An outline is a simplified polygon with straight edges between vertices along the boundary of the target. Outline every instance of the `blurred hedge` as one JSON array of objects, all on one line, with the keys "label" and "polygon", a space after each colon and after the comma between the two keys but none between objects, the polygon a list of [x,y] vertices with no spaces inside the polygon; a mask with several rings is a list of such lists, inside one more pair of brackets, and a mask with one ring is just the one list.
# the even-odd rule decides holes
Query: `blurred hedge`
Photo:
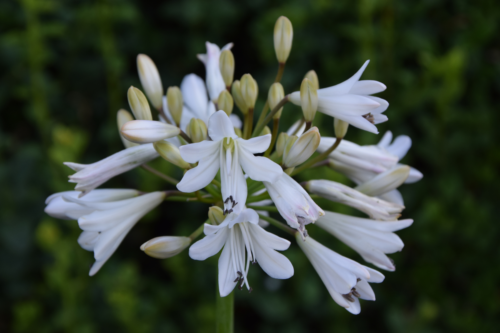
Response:
[{"label": "blurred hedge", "polygon": [[[191,261],[186,253],[162,262],[145,256],[138,248],[145,241],[158,235],[187,234],[206,217],[206,205],[163,205],[138,224],[102,270],[91,279],[87,271],[94,258],[75,243],[80,230],[75,222],[54,220],[43,213],[45,198],[54,192],[72,189],[66,180],[71,171],[62,165],[63,161],[95,162],[122,148],[114,121],[117,109],[127,106],[126,89],[131,85],[140,86],[134,62],[138,52],[150,55],[158,65],[165,86],[179,85],[183,75],[192,72],[204,77],[204,68],[194,55],[204,52],[204,42],[235,43],[236,77],[250,71],[259,81],[261,106],[277,69],[272,43],[272,29],[278,15],[288,15],[294,26],[294,45],[283,80],[287,92],[297,88],[304,73],[311,68],[318,72],[321,86],[333,85],[351,76],[367,58],[372,60],[363,78],[382,80],[389,89],[380,95],[390,101],[389,122],[379,126],[381,133],[390,129],[395,134],[409,134],[415,143],[403,162],[415,166],[426,175],[418,184],[403,187],[407,209],[404,216],[416,220],[412,227],[399,233],[406,245],[403,252],[391,256],[399,267],[395,273],[387,272],[385,282],[374,287],[377,302],[363,302],[360,316],[352,316],[333,302],[308,261],[295,246],[285,253],[294,263],[296,274],[291,280],[277,281],[266,277],[258,267],[252,268],[250,278],[254,293],[236,292],[236,332],[350,332],[354,331],[393,332],[493,332],[499,325],[499,228],[495,208],[498,204],[500,152],[498,103],[500,56],[498,35],[500,8],[494,1],[430,1],[407,2],[386,0],[345,1],[260,1],[194,0],[161,2],[130,0],[72,1],[26,0],[0,2],[0,198],[0,332],[92,332],[108,330],[131,332],[213,332],[216,258],[201,262]],[[105,187],[136,187],[147,191],[167,186],[141,170],[135,170],[109,181]],[[362,258],[340,243],[310,227],[312,233],[330,247],[358,261]],[[366,144],[376,143],[380,137],[351,128],[346,139]],[[331,118],[321,116],[315,123],[326,133],[331,133]],[[287,105],[288,123],[300,115],[299,108]],[[176,172],[160,160],[153,164],[166,172]],[[312,176],[341,178],[328,170]],[[345,206],[324,204],[326,208],[346,211]]]}]

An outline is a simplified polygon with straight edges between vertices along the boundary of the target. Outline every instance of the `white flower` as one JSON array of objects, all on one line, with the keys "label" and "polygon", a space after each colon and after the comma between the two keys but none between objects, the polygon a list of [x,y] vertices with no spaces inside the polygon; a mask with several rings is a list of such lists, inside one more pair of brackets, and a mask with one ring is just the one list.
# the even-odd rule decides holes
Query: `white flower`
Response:
[{"label": "white flower", "polygon": [[310,193],[316,194],[333,201],[342,203],[355,208],[365,213],[375,220],[395,220],[399,217],[401,212],[404,208],[404,206],[394,203],[385,201],[381,199],[369,196],[347,186],[333,181],[325,180],[312,180],[307,182],[306,187]]},{"label": "white flower", "polygon": [[164,259],[172,257],[178,254],[190,245],[191,241],[190,237],[170,236],[160,236],[152,239],[141,245],[140,249],[150,256],[156,258],[160,259]]},{"label": "white flower", "polygon": [[129,199],[111,202],[92,202],[70,196],[63,196],[63,198],[69,202],[79,205],[86,209],[93,210],[89,214],[79,217],[78,222],[80,227],[83,231],[78,240],[79,245],[86,250],[94,252],[95,262],[91,268],[89,274],[91,276],[98,272],[103,265],[111,256],[134,225],[146,214],[161,203],[164,199],[165,193],[161,192],[154,192]]},{"label": "white flower", "polygon": [[86,194],[111,178],[115,176],[135,168],[159,156],[152,144],[144,144],[125,149],[102,160],[88,165],[69,162],[65,162],[64,164],[77,172],[69,177],[69,182],[77,183],[75,190],[82,191],[80,197]]},{"label": "white flower", "polygon": [[[388,120],[386,116],[382,114],[388,107],[388,102],[383,99],[369,95],[384,91],[387,86],[377,81],[368,80],[358,81],[370,61],[368,59],[357,73],[347,80],[334,86],[318,90],[318,111],[344,121],[358,128],[374,133],[379,133],[375,125]],[[301,105],[300,92],[295,92],[290,95],[290,101],[297,105]]]},{"label": "white flower", "polygon": [[160,121],[144,120],[132,120],[127,122],[122,126],[120,131],[124,138],[132,142],[143,144],[146,143],[153,143],[162,140],[175,137],[180,134],[180,130],[175,126]]},{"label": "white flower", "polygon": [[[72,202],[64,201],[63,196],[68,197],[77,198],[82,192],[74,191],[66,191],[53,194],[46,199],[46,205],[45,212],[51,216],[60,219],[77,219],[82,216],[90,213],[95,210]],[[92,191],[81,200],[89,202],[112,202],[131,198],[139,195],[139,191],[131,189],[98,189]]]},{"label": "white flower", "polygon": [[402,250],[404,245],[400,238],[392,232],[409,227],[414,220],[408,219],[397,221],[377,221],[369,219],[355,217],[326,211],[323,217],[319,218],[316,224],[330,233],[352,248],[362,256],[364,260],[375,265],[380,268],[391,271],[396,270],[393,261],[384,254],[388,253],[394,253]]},{"label": "white flower", "polygon": [[264,230],[258,224],[259,217],[257,213],[251,209],[245,209],[239,214],[231,214],[218,226],[205,224],[204,232],[206,237],[192,245],[189,250],[190,258],[197,260],[204,260],[218,253],[224,247],[219,259],[219,272],[218,276],[220,296],[224,297],[230,294],[236,285],[240,283],[240,289],[244,284],[251,291],[247,278],[248,271],[251,263],[257,262],[270,277],[277,279],[288,279],[294,274],[292,263],[283,255],[275,251],[282,251],[288,249],[290,242]]},{"label": "white flower", "polygon": [[[226,87],[221,74],[219,66],[219,60],[221,49],[216,45],[206,41],[207,54],[198,54],[198,58],[205,64],[206,70],[206,83],[209,95],[212,101],[216,102],[220,94]],[[231,42],[222,48],[222,50],[231,49],[233,45]]]},{"label": "white flower", "polygon": [[323,210],[311,199],[309,195],[295,180],[285,173],[274,183],[263,182],[268,192],[281,215],[287,222],[289,226],[300,231],[301,235],[304,237],[308,234],[305,229],[305,225],[315,222],[319,216],[325,215],[324,214]]},{"label": "white flower", "polygon": [[228,117],[224,111],[217,111],[209,120],[208,129],[209,137],[214,141],[207,141],[181,146],[180,151],[182,158],[189,163],[199,162],[198,166],[187,171],[177,187],[181,192],[193,192],[205,187],[213,180],[219,169],[222,183],[222,196],[224,200],[226,213],[239,212],[243,209],[247,196],[247,185],[242,170],[253,180],[260,181],[275,182],[282,173],[281,167],[267,158],[254,156],[253,154],[263,152],[268,148],[271,140],[271,135],[261,136],[247,140],[243,140],[236,135],[233,127]]},{"label": "white flower", "polygon": [[[357,186],[355,190],[359,191],[370,196],[378,196],[385,200],[399,204],[403,206],[402,197],[397,189],[401,185],[405,182],[410,172],[410,167],[405,165],[398,164],[392,168],[375,176],[375,177]],[[396,192],[402,200],[394,200]]]},{"label": "white flower", "polygon": [[303,239],[296,234],[297,242],[312,264],[332,297],[336,303],[344,307],[350,312],[354,314],[359,314],[361,309],[358,298],[369,300],[375,300],[375,296],[373,291],[368,282],[379,283],[384,280],[384,276],[379,272],[365,266],[361,265],[354,261],[342,256],[319,243],[310,237]]}]

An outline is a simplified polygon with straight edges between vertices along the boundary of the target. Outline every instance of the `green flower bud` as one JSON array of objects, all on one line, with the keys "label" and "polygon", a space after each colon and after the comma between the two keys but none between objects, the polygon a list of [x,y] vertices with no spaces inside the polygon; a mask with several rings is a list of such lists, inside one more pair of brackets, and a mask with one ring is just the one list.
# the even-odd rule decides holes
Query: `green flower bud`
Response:
[{"label": "green flower bud", "polygon": [[287,157],[291,149],[294,144],[298,139],[298,137],[294,135],[292,135],[288,137],[284,146],[283,155],[283,161],[287,161]]},{"label": "green flower bud", "polygon": [[284,64],[287,60],[292,46],[293,36],[293,28],[291,23],[289,19],[281,15],[276,22],[274,29],[274,46],[278,62]]},{"label": "green flower bud", "polygon": [[[284,91],[283,87],[280,83],[276,82],[271,85],[268,96],[268,103],[271,110],[273,110],[276,106],[284,97]],[[273,117],[273,119],[279,119],[281,116],[281,112],[282,114],[283,107],[279,109],[279,110]]]},{"label": "green flower bud", "polygon": [[225,217],[223,211],[220,207],[216,206],[213,206],[209,208],[208,216],[210,221],[212,225],[220,225],[225,219]]},{"label": "green flower bud", "polygon": [[154,238],[143,244],[140,248],[143,251],[149,256],[159,259],[164,259],[172,257],[178,254],[190,245],[191,241],[190,237],[166,236]]},{"label": "green flower bud", "polygon": [[301,104],[303,112],[304,117],[307,122],[312,122],[315,116],[317,110],[318,104],[318,97],[317,90],[314,86],[314,84],[307,78],[302,81],[300,92]]},{"label": "green flower bud", "polygon": [[134,119],[131,113],[126,110],[122,109],[120,109],[117,113],[117,124],[121,139],[125,147],[128,148],[138,145],[138,144],[132,142],[124,138],[124,137],[121,133],[121,129],[122,127],[126,122],[134,120]]},{"label": "green flower bud", "polygon": [[307,72],[304,78],[305,78],[309,79],[317,91],[319,88],[319,82],[318,77],[315,71],[313,70],[309,70],[311,71]]},{"label": "green flower bud", "polygon": [[248,108],[244,99],[241,93],[241,84],[239,80],[237,80],[233,82],[231,91],[234,101],[240,110],[245,116],[248,112]]},{"label": "green flower bud", "polygon": [[186,129],[187,134],[191,139],[193,143],[201,142],[202,141],[206,140],[208,134],[207,129],[207,127],[204,121],[200,119],[196,118],[192,118]]},{"label": "green flower bud", "polygon": [[137,88],[131,86],[128,90],[127,95],[129,104],[132,111],[134,115],[136,120],[153,120],[149,104],[144,94]]},{"label": "green flower bud", "polygon": [[255,106],[256,101],[258,94],[258,87],[257,83],[250,74],[246,74],[242,76],[240,83],[240,88],[241,94],[246,105],[248,109],[253,109]]},{"label": "green flower bud", "polygon": [[222,110],[229,116],[232,112],[234,105],[233,97],[231,95],[227,90],[223,90],[220,94],[218,98],[218,106],[219,110]]},{"label": "green flower bud", "polygon": [[232,82],[233,82],[235,63],[233,53],[229,50],[223,50],[220,55],[219,61],[220,71],[224,81],[226,87],[231,87]]},{"label": "green flower bud", "polygon": [[183,99],[182,94],[179,88],[175,86],[171,87],[169,87],[167,91],[167,103],[169,111],[176,125],[179,126],[181,120],[183,108]]},{"label": "green flower bud", "polygon": [[[283,159],[283,164],[288,167],[294,167],[304,162],[315,152],[318,147],[320,143],[321,138],[317,127],[313,127],[303,134],[301,136],[298,140],[294,142],[293,146],[291,147],[286,155]],[[287,146],[285,150],[288,148],[288,140],[287,142]]]},{"label": "green flower bud", "polygon": [[350,124],[342,120],[335,118],[334,119],[334,129],[336,137],[337,138],[344,138],[347,132],[349,125]]},{"label": "green flower bud", "polygon": [[153,144],[155,149],[160,155],[163,158],[169,162],[183,169],[190,169],[192,166],[181,157],[179,149],[174,145],[166,141],[162,141],[158,141]]},{"label": "green flower bud", "polygon": [[138,72],[142,86],[146,94],[153,106],[157,109],[162,109],[163,88],[159,73],[156,66],[150,57],[144,54],[139,54],[137,57],[137,64]]},{"label": "green flower bud", "polygon": [[281,157],[283,154],[285,148],[286,142],[287,141],[289,137],[287,133],[285,132],[283,132],[279,134],[276,144],[276,151],[278,155],[278,157]]}]

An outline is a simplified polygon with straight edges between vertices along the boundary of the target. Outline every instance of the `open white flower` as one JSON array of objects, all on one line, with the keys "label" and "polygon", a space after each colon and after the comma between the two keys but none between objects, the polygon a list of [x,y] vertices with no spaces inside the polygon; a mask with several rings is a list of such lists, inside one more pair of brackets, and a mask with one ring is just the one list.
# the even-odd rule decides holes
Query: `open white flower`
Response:
[{"label": "open white flower", "polygon": [[[320,89],[317,91],[318,97],[318,111],[331,116],[342,120],[358,128],[374,133],[379,133],[375,125],[388,120],[386,116],[382,114],[388,107],[389,103],[385,100],[371,95],[384,91],[387,86],[377,81],[368,80],[358,81],[369,63],[369,59],[363,65],[351,78],[341,83],[331,87]],[[301,105],[300,92],[295,92],[290,95],[290,101],[297,105]]]},{"label": "open white flower", "polygon": [[137,146],[131,147],[118,152],[100,161],[88,165],[69,162],[65,162],[64,164],[77,172],[69,177],[69,182],[77,183],[75,190],[83,192],[79,195],[81,197],[102,184],[111,178],[115,176],[135,168],[159,156],[152,144],[145,144]]},{"label": "open white flower", "polygon": [[[217,45],[206,41],[207,54],[198,54],[198,58],[205,64],[206,70],[206,83],[209,95],[211,100],[216,102],[220,94],[226,87],[220,71],[219,65],[219,61],[221,50]],[[222,50],[231,49],[233,45],[231,42],[222,48]]]},{"label": "open white flower", "polygon": [[[61,219],[77,219],[82,216],[90,213],[94,211],[94,209],[71,202],[66,201],[63,197],[68,197],[77,198],[82,193],[78,191],[66,191],[53,194],[46,199],[46,205],[45,212],[50,216]],[[112,202],[132,198],[139,195],[139,191],[131,189],[98,189],[92,191],[87,195],[81,199],[88,202]]]},{"label": "open white flower", "polygon": [[79,227],[83,230],[78,240],[79,245],[86,250],[94,252],[95,262],[91,268],[89,274],[91,276],[97,273],[104,264],[111,256],[134,225],[146,214],[161,203],[165,197],[165,193],[161,192],[154,192],[136,197],[119,201],[107,202],[94,202],[76,198],[72,196],[64,195],[63,198],[71,203],[77,204],[93,212],[78,218]]},{"label": "open white flower", "polygon": [[397,221],[378,221],[335,213],[326,211],[323,217],[319,218],[316,224],[330,233],[352,248],[362,256],[364,260],[375,265],[380,268],[391,271],[395,270],[394,262],[384,254],[401,251],[404,245],[400,237],[392,232],[409,227],[414,220],[408,219]]},{"label": "open white flower", "polygon": [[266,182],[264,180],[264,184],[268,192],[281,215],[287,222],[289,226],[298,230],[304,238],[307,234],[305,225],[315,222],[320,216],[324,215],[323,210],[314,202],[306,191],[291,177],[284,172],[281,177],[274,183]]},{"label": "open white flower", "polygon": [[219,259],[219,272],[218,276],[220,296],[224,297],[230,294],[234,287],[239,284],[240,288],[244,285],[251,291],[247,278],[250,264],[257,262],[270,277],[277,279],[286,279],[292,277],[294,272],[292,263],[283,255],[275,251],[283,251],[289,248],[290,242],[264,230],[258,224],[259,216],[253,209],[245,209],[239,214],[231,214],[218,226],[205,224],[204,232],[206,237],[192,245],[189,250],[190,258],[197,260],[204,260],[216,254],[224,247]]},{"label": "open white flower", "polygon": [[404,208],[404,206],[374,197],[366,195],[345,185],[333,181],[325,180],[312,180],[307,182],[306,187],[310,193],[316,194],[333,201],[342,203],[355,208],[365,213],[372,218],[378,220],[395,220],[399,217],[401,212]]},{"label": "open white flower", "polygon": [[192,192],[202,189],[212,181],[220,168],[222,192],[226,213],[239,213],[244,207],[247,196],[247,185],[242,170],[253,180],[260,181],[275,182],[283,172],[280,166],[267,158],[254,156],[253,154],[264,152],[269,146],[271,139],[271,135],[261,136],[247,140],[238,137],[235,133],[230,120],[224,111],[219,111],[210,117],[208,127],[209,137],[214,141],[204,141],[180,147],[181,156],[188,163],[200,162],[197,167],[187,171],[177,187],[181,192]]},{"label": "open white flower", "polygon": [[335,302],[353,314],[359,314],[361,309],[358,297],[367,300],[375,300],[375,295],[368,282],[375,283],[379,283],[384,280],[384,276],[377,271],[359,264],[352,260],[342,256],[319,243],[310,237],[303,239],[296,234],[296,239],[298,244],[306,255],[317,272]]}]

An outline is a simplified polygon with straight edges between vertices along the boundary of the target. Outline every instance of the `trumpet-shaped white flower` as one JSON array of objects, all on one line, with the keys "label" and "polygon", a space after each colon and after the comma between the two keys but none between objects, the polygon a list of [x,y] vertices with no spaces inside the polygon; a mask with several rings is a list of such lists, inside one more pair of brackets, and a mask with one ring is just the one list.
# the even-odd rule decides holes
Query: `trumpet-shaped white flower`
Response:
[{"label": "trumpet-shaped white flower", "polygon": [[[95,210],[72,202],[65,201],[63,197],[68,197],[77,198],[82,192],[74,191],[66,191],[53,194],[46,199],[46,205],[45,212],[50,216],[61,219],[77,219],[82,216],[90,213]],[[112,202],[132,198],[139,195],[139,191],[131,189],[98,189],[92,191],[81,200],[89,202]]]},{"label": "trumpet-shaped white flower", "polygon": [[[358,128],[374,133],[379,133],[375,125],[388,120],[386,116],[382,114],[388,107],[389,103],[385,100],[371,95],[384,91],[387,86],[377,81],[368,80],[358,81],[369,63],[369,59],[363,65],[352,77],[345,81],[334,86],[318,90],[318,111],[344,121]],[[300,92],[295,92],[290,95],[290,101],[297,105],[301,105]]]},{"label": "trumpet-shaped white flower", "polygon": [[326,211],[323,217],[319,218],[316,224],[330,233],[352,248],[362,256],[364,260],[375,265],[380,268],[391,271],[395,270],[394,262],[384,254],[401,251],[404,245],[401,239],[392,232],[409,227],[414,220],[408,219],[397,221],[378,221],[335,213]]},{"label": "trumpet-shaped white flower", "polygon": [[197,260],[204,260],[216,254],[224,247],[219,259],[219,272],[218,277],[220,296],[224,297],[230,294],[238,283],[240,288],[244,285],[251,291],[247,278],[250,264],[257,262],[270,277],[277,279],[286,279],[292,277],[294,272],[292,263],[283,255],[275,251],[283,251],[289,248],[290,242],[264,230],[258,224],[259,217],[257,213],[251,209],[245,209],[239,214],[231,214],[218,226],[205,224],[204,231],[206,237],[192,245],[189,250],[190,258]]},{"label": "trumpet-shaped white flower", "polygon": [[93,202],[64,195],[63,198],[68,202],[80,205],[85,209],[93,210],[91,213],[78,217],[79,226],[83,231],[78,240],[79,245],[86,250],[94,252],[95,262],[91,268],[89,274],[91,276],[97,273],[104,264],[111,256],[134,225],[146,214],[161,203],[165,197],[165,193],[161,192],[154,192],[136,197],[119,201],[107,202]]},{"label": "trumpet-shaped white flower", "polygon": [[367,300],[375,300],[375,295],[368,282],[375,283],[379,283],[384,280],[384,276],[379,272],[340,255],[319,243],[310,237],[303,239],[296,234],[297,242],[317,272],[335,302],[353,314],[359,314],[361,309],[358,297]]},{"label": "trumpet-shaped white flower", "polygon": [[159,156],[152,144],[145,144],[125,149],[102,160],[89,165],[70,162],[65,162],[64,164],[77,172],[69,177],[69,182],[77,183],[75,190],[82,191],[80,197],[88,193],[102,184],[111,178],[115,176],[135,168]]},{"label": "trumpet-shaped white flower", "polygon": [[268,192],[281,215],[287,222],[289,226],[298,230],[303,237],[307,236],[305,225],[315,222],[320,216],[324,215],[323,210],[314,202],[306,191],[291,177],[284,172],[281,177],[274,183],[264,182],[264,184]]},{"label": "trumpet-shaped white flower", "polygon": [[247,185],[242,170],[253,180],[260,181],[275,182],[283,172],[280,166],[265,157],[257,157],[252,154],[263,152],[268,148],[271,140],[271,135],[261,136],[247,140],[243,140],[236,135],[230,120],[224,111],[219,111],[210,117],[208,127],[209,137],[214,141],[204,141],[180,147],[181,156],[188,163],[200,162],[197,167],[187,171],[177,187],[181,192],[194,192],[206,186],[213,180],[219,169],[222,183],[222,196],[224,200],[226,213],[239,213],[244,207],[247,196]]},{"label": "trumpet-shaped white flower", "polygon": [[395,220],[399,217],[401,212],[404,208],[404,206],[366,195],[356,190],[342,184],[333,181],[325,180],[312,180],[307,183],[306,187],[310,193],[316,194],[333,201],[342,203],[355,208],[365,213],[372,218],[378,220]]},{"label": "trumpet-shaped white flower", "polygon": [[[220,71],[219,64],[219,60],[221,49],[215,44],[209,43],[211,42],[206,42],[207,54],[198,54],[198,58],[203,62],[206,68],[206,83],[208,92],[211,100],[216,102],[220,94],[226,87]],[[231,49],[233,45],[231,42],[222,48],[222,50]]]}]

